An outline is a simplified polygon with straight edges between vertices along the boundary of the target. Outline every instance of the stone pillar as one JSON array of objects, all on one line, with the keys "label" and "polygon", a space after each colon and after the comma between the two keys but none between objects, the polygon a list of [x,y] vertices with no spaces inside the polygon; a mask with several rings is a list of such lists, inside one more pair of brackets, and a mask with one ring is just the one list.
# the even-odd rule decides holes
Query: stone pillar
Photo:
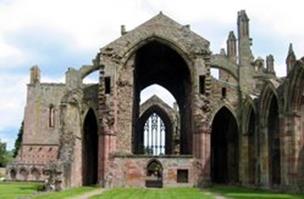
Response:
[{"label": "stone pillar", "polygon": [[109,168],[108,168],[110,164],[111,158],[110,156],[113,151],[116,147],[116,136],[110,134],[102,133],[103,134],[99,134],[98,155],[99,159],[98,160],[98,180],[100,184],[104,187],[107,187],[111,181],[109,173]]},{"label": "stone pillar", "polygon": [[100,71],[99,87],[98,94],[98,112],[99,128],[98,132],[99,132],[98,155],[99,158],[98,163],[98,179],[100,184],[105,187],[108,186],[110,180],[108,171],[110,162],[110,155],[114,153],[116,149],[116,135],[114,129],[114,123],[115,123],[113,107],[112,98],[114,88],[110,87],[111,93],[106,94],[105,91],[104,72],[104,68],[101,68]]},{"label": "stone pillar", "polygon": [[291,155],[292,156],[294,155],[290,154],[290,148],[291,148],[293,144],[291,143],[292,139],[291,140],[290,132],[288,132],[287,128],[286,128],[288,124],[288,117],[287,119],[286,116],[280,118],[280,137],[281,157],[281,185],[284,187],[288,186],[289,182],[289,175],[291,172],[293,165],[294,162],[290,162]]},{"label": "stone pillar", "polygon": [[237,40],[235,36],[233,31],[230,31],[228,37],[227,42],[226,40],[227,46],[227,55],[229,59],[230,60],[234,63],[236,63],[237,59]]},{"label": "stone pillar", "polygon": [[208,186],[211,182],[211,170],[210,172],[211,164],[211,159],[210,161],[211,155],[211,130],[209,126],[208,122],[203,122],[202,126],[200,130],[194,134],[193,139],[194,156],[198,161],[199,165],[198,170],[199,168],[198,175],[198,186]]},{"label": "stone pillar", "polygon": [[269,156],[268,139],[267,130],[267,126],[264,121],[261,121],[260,130],[260,158],[260,178],[260,185],[266,187],[270,185],[269,176]]},{"label": "stone pillar", "polygon": [[290,43],[288,53],[286,59],[287,73],[285,74],[288,74],[291,70],[296,61],[296,57],[294,52],[292,43]]},{"label": "stone pillar", "polygon": [[303,148],[302,121],[301,112],[291,112],[287,117],[284,124],[283,129],[284,134],[282,134],[281,140],[284,140],[284,144],[282,148],[281,154],[283,154],[283,157],[281,161],[282,167],[282,182],[284,187],[291,188],[296,188],[304,189],[304,181],[303,177],[304,172],[302,171],[303,167],[303,156],[302,152]]},{"label": "stone pillar", "polygon": [[247,15],[245,10],[242,10],[238,12],[237,24],[238,26],[238,40],[239,60],[239,64],[242,66],[250,65],[251,61],[253,60],[253,56],[251,50],[251,40],[249,30],[249,19]]},{"label": "stone pillar", "polygon": [[33,84],[40,83],[40,76],[41,78],[40,70],[38,66],[39,65],[37,65],[33,66],[30,70],[30,84]]},{"label": "stone pillar", "polygon": [[249,183],[249,166],[248,168],[249,162],[249,152],[248,154],[249,148],[249,137],[248,132],[244,132],[246,133],[244,135],[243,132],[240,132],[240,138],[241,142],[239,144],[240,148],[239,149],[240,154],[239,159],[239,181],[244,185],[248,185]]},{"label": "stone pillar", "polygon": [[274,74],[275,76],[274,65],[274,59],[272,55],[268,55],[266,58],[266,69],[267,73]]},{"label": "stone pillar", "polygon": [[66,86],[68,90],[72,90],[75,89],[80,88],[81,83],[81,79],[80,76],[79,71],[73,68],[68,68],[68,70],[65,75]]}]

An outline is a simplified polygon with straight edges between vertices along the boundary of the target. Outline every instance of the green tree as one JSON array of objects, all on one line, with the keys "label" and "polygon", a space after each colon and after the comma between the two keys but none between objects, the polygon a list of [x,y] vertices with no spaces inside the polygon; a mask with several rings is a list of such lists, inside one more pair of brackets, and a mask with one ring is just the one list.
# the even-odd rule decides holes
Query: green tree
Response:
[{"label": "green tree", "polygon": [[13,157],[16,157],[21,146],[23,136],[24,126],[24,121],[22,121],[21,126],[18,133],[17,138],[15,142],[15,149],[13,151]]},{"label": "green tree", "polygon": [[6,146],[6,144],[1,142],[1,139],[0,141],[0,167],[4,167],[5,161]]},{"label": "green tree", "polygon": [[10,161],[12,156],[10,152],[6,150],[6,143],[2,142],[1,141],[0,139],[0,167],[5,167],[9,161]]}]

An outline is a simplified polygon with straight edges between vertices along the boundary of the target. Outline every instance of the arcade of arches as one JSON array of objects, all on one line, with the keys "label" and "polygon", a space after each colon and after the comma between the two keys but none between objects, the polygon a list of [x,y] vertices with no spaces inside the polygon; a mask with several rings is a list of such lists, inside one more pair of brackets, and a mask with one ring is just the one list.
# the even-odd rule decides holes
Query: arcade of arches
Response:
[{"label": "arcade of arches", "polygon": [[[260,58],[255,59],[251,50],[251,40],[249,34],[249,18],[243,9],[238,13],[237,36],[232,32],[228,33],[226,51],[222,50],[220,54],[215,54],[210,51],[210,42],[192,31],[189,25],[182,25],[161,13],[131,31],[122,30],[121,37],[100,49],[92,63],[79,69],[69,68],[66,73],[66,83],[40,83],[40,70],[38,66],[32,67],[28,89],[24,120],[24,132],[22,146],[15,161],[8,165],[7,179],[14,180],[44,181],[50,177],[50,168],[55,172],[56,178],[55,183],[57,187],[64,188],[95,184],[105,187],[126,187],[206,186],[211,183],[234,184],[300,190],[304,188],[304,152],[303,126],[304,122],[303,96],[304,78],[304,58],[297,60],[291,44],[286,61],[288,73],[286,77],[278,78],[275,73],[273,56],[269,55],[264,60]],[[152,85],[157,85],[167,90],[175,100],[174,104],[167,103],[160,90],[156,90],[145,102],[141,101],[141,93]],[[98,74],[98,82],[89,83],[84,79],[94,72]],[[218,79],[211,76],[211,69],[218,69]]]}]

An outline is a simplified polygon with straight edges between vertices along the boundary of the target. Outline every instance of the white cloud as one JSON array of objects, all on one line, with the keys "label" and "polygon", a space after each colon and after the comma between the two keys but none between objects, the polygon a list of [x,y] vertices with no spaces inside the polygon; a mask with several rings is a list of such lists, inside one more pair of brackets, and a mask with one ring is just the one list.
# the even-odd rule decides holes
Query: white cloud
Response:
[{"label": "white cloud", "polygon": [[[29,74],[24,74],[4,73],[0,73],[0,112],[0,131],[6,128],[16,127],[20,125],[23,118],[24,110],[26,99],[26,86],[29,81]],[[64,77],[56,77],[44,76],[42,78],[43,82],[64,82]]]},{"label": "white cloud", "polygon": [[2,129],[7,128],[14,127],[20,125],[21,122],[23,117],[23,113],[26,96],[26,84],[28,81],[28,77],[24,75],[11,74],[5,73],[1,73],[0,76],[0,112],[0,125]]},{"label": "white cloud", "polygon": [[15,47],[6,43],[0,36],[0,69],[2,68],[11,67],[11,65],[9,63],[19,64],[24,63],[24,62],[26,58],[25,54]]}]

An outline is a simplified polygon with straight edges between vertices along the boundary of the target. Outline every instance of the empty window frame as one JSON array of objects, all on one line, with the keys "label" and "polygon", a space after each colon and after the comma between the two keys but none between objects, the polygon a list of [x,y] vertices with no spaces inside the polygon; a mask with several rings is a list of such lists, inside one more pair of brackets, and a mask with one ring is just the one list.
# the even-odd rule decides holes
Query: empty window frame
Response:
[{"label": "empty window frame", "polygon": [[222,94],[222,98],[226,98],[227,93],[227,89],[224,87],[223,87],[221,92]]},{"label": "empty window frame", "polygon": [[188,170],[186,169],[178,169],[177,172],[177,183],[188,183]]},{"label": "empty window frame", "polygon": [[54,127],[55,125],[55,109],[53,105],[50,105],[49,108],[49,127]]},{"label": "empty window frame", "polygon": [[111,92],[111,77],[106,77],[104,78],[105,90],[105,94],[110,94]]},{"label": "empty window frame", "polygon": [[200,94],[205,94],[205,75],[200,75],[199,78],[199,90]]}]

